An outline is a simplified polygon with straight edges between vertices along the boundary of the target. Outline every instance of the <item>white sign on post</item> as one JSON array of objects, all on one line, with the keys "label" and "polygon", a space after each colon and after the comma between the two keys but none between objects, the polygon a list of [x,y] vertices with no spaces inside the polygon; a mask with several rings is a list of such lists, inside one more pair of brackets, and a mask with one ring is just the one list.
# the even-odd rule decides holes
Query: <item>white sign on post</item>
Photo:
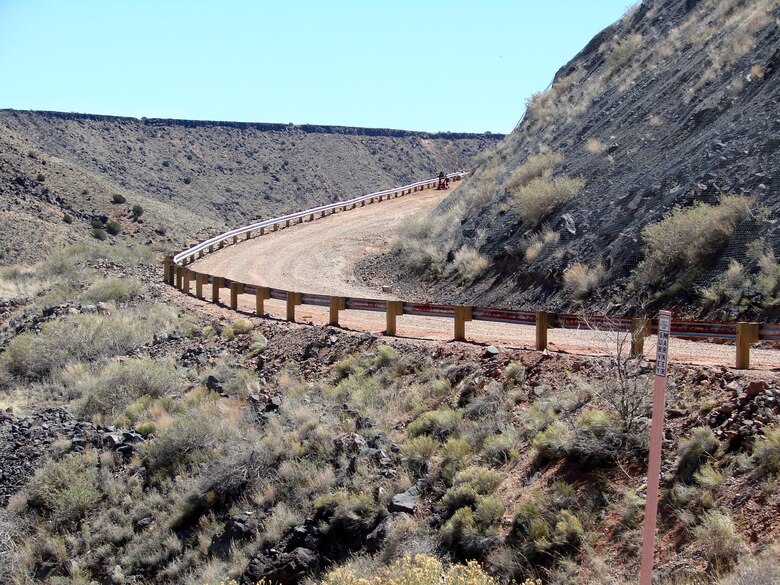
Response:
[{"label": "white sign on post", "polygon": [[656,356],[656,376],[667,377],[668,354],[669,338],[670,334],[671,316],[663,312],[659,314],[658,325],[658,332]]}]

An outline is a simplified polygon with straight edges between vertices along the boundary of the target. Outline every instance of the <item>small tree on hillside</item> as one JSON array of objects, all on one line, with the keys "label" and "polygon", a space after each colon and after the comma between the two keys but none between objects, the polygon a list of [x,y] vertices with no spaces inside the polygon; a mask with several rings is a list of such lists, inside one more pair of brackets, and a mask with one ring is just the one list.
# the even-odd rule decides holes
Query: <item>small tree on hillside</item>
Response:
[{"label": "small tree on hillside", "polygon": [[137,204],[133,206],[132,211],[132,217],[133,221],[138,221],[138,220],[141,216],[143,214],[144,210],[142,206],[138,204]]}]

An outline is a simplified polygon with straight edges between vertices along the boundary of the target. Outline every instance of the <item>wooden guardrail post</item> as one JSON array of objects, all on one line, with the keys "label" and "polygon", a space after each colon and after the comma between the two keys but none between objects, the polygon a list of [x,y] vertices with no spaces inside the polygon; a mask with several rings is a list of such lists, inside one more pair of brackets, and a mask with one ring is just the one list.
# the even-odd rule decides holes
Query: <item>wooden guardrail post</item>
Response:
[{"label": "wooden guardrail post", "polygon": [[644,340],[652,334],[652,322],[646,317],[641,317],[631,319],[631,349],[630,356],[634,357],[643,355],[644,349]]},{"label": "wooden guardrail post", "polygon": [[549,325],[549,315],[545,312],[536,312],[536,344],[535,346],[536,350],[541,351],[547,349],[548,340],[547,339],[547,332]]},{"label": "wooden guardrail post", "polygon": [[332,296],[330,299],[329,326],[339,326],[339,312],[345,309],[346,301],[345,297]]},{"label": "wooden guardrail post", "polygon": [[220,289],[224,287],[224,277],[213,276],[212,279],[212,301],[215,305],[220,303]]},{"label": "wooden guardrail post", "polygon": [[265,313],[264,306],[264,300],[270,299],[270,289],[267,287],[262,287],[256,286],[256,315],[259,317],[263,317]]},{"label": "wooden guardrail post", "polygon": [[472,307],[468,306],[455,306],[454,327],[454,339],[457,341],[465,341],[466,337],[465,332],[466,322],[472,320]]},{"label": "wooden guardrail post", "polygon": [[165,256],[163,263],[163,280],[166,284],[170,284],[170,277],[171,267],[173,263],[173,258],[170,256]]},{"label": "wooden guardrail post", "polygon": [[176,265],[175,268],[176,288],[182,291],[183,285],[183,278],[184,270],[187,270],[182,266]]},{"label": "wooden guardrail post", "polygon": [[287,321],[291,322],[295,322],[295,306],[302,304],[301,293],[287,291],[286,310],[286,317]]},{"label": "wooden guardrail post", "polygon": [[403,314],[403,301],[387,301],[386,318],[386,335],[391,336],[396,335],[396,321],[397,317]]},{"label": "wooden guardrail post", "polygon": [[190,294],[190,287],[193,273],[190,269],[184,268],[183,271],[184,272],[183,279],[183,289],[182,289],[185,294]]},{"label": "wooden guardrail post", "polygon": [[252,235],[251,231],[247,231],[245,235],[245,240],[247,240],[251,239]]},{"label": "wooden guardrail post", "polygon": [[243,293],[245,285],[242,283],[235,282],[231,282],[230,287],[230,307],[233,311],[238,309],[238,295]]},{"label": "wooden guardrail post", "polygon": [[207,281],[207,275],[199,273],[195,273],[195,294],[198,299],[203,299],[203,286]]},{"label": "wooden guardrail post", "polygon": [[759,332],[760,324],[758,323],[740,322],[736,324],[736,369],[750,369],[750,345],[759,341]]}]

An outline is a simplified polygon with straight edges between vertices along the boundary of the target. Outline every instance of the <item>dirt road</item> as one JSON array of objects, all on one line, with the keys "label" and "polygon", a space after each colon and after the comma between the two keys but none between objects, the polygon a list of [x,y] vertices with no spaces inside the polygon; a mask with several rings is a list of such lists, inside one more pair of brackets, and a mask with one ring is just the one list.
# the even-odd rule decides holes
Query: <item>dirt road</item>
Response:
[{"label": "dirt road", "polygon": [[[364,255],[388,249],[403,222],[428,212],[449,192],[429,190],[307,222],[215,252],[193,264],[194,269],[244,282],[301,292],[395,300],[393,295],[363,284],[356,279],[353,267]],[[614,334],[589,331],[549,330],[549,350],[602,356],[613,350],[616,344]],[[534,327],[482,322],[467,323],[467,336],[470,341],[526,349],[534,348]],[[673,339],[670,345],[670,360],[683,363],[734,366],[735,346]],[[398,319],[398,336],[448,342],[453,336],[451,319],[405,316]],[[384,314],[361,311],[343,311],[340,322],[344,328],[381,334],[385,326]],[[756,369],[780,370],[780,350],[754,349],[751,353],[751,366]],[[300,306],[296,315],[298,322],[322,324],[328,321],[328,308]],[[268,301],[265,307],[271,317],[283,318],[285,314],[284,302]],[[254,299],[245,294],[239,301],[239,310],[254,311]],[[655,338],[648,338],[644,351],[649,359],[655,358]]]}]

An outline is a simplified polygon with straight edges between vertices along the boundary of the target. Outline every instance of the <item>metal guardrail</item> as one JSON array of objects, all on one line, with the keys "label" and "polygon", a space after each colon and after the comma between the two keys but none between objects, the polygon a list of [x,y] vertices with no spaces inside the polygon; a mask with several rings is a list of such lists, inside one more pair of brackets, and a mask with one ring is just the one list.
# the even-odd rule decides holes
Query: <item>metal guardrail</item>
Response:
[{"label": "metal guardrail", "polygon": [[[318,213],[324,215],[342,208],[344,211],[348,207],[371,202],[375,199],[381,200],[386,196],[400,196],[439,182],[437,178],[420,181],[401,187],[379,191],[351,199],[317,207],[279,217],[261,221],[242,227],[231,230],[200,243],[172,257],[175,263],[194,261],[195,255],[210,247],[245,234],[284,224],[289,226],[291,222],[301,220],[309,215],[313,219],[313,216]],[[450,179],[460,180],[468,172],[456,172],[445,175]]]},{"label": "metal guardrail", "polygon": [[[312,221],[319,212],[322,218],[329,213],[350,208],[387,197],[391,198],[436,186],[439,179],[430,179],[393,189],[389,189],[283,216],[262,221],[226,232],[191,247],[177,255],[164,259],[164,281],[188,294],[194,280],[196,297],[203,299],[203,285],[211,284],[212,302],[220,303],[220,290],[225,287],[231,291],[230,306],[235,311],[238,307],[238,294],[256,295],[256,315],[264,316],[264,299],[286,300],[288,321],[295,321],[295,307],[303,304],[330,308],[329,325],[338,326],[339,312],[345,310],[386,312],[386,334],[395,336],[397,316],[412,315],[454,319],[454,340],[465,341],[465,322],[483,321],[536,326],[536,350],[544,350],[547,346],[547,329],[554,328],[630,333],[632,337],[631,350],[633,354],[642,354],[645,338],[657,332],[657,321],[646,318],[624,318],[516,310],[491,307],[459,306],[351,297],[343,297],[276,289],[202,273],[190,269],[185,266],[210,251],[238,241],[238,236],[258,231],[263,234],[265,229],[289,225],[308,216]],[[780,341],[780,324],[762,323],[726,323],[683,321],[672,321],[671,336],[692,340],[711,339],[736,341],[736,368],[750,369],[750,345],[761,340]],[[448,178],[459,181],[467,172],[449,173]]]}]

